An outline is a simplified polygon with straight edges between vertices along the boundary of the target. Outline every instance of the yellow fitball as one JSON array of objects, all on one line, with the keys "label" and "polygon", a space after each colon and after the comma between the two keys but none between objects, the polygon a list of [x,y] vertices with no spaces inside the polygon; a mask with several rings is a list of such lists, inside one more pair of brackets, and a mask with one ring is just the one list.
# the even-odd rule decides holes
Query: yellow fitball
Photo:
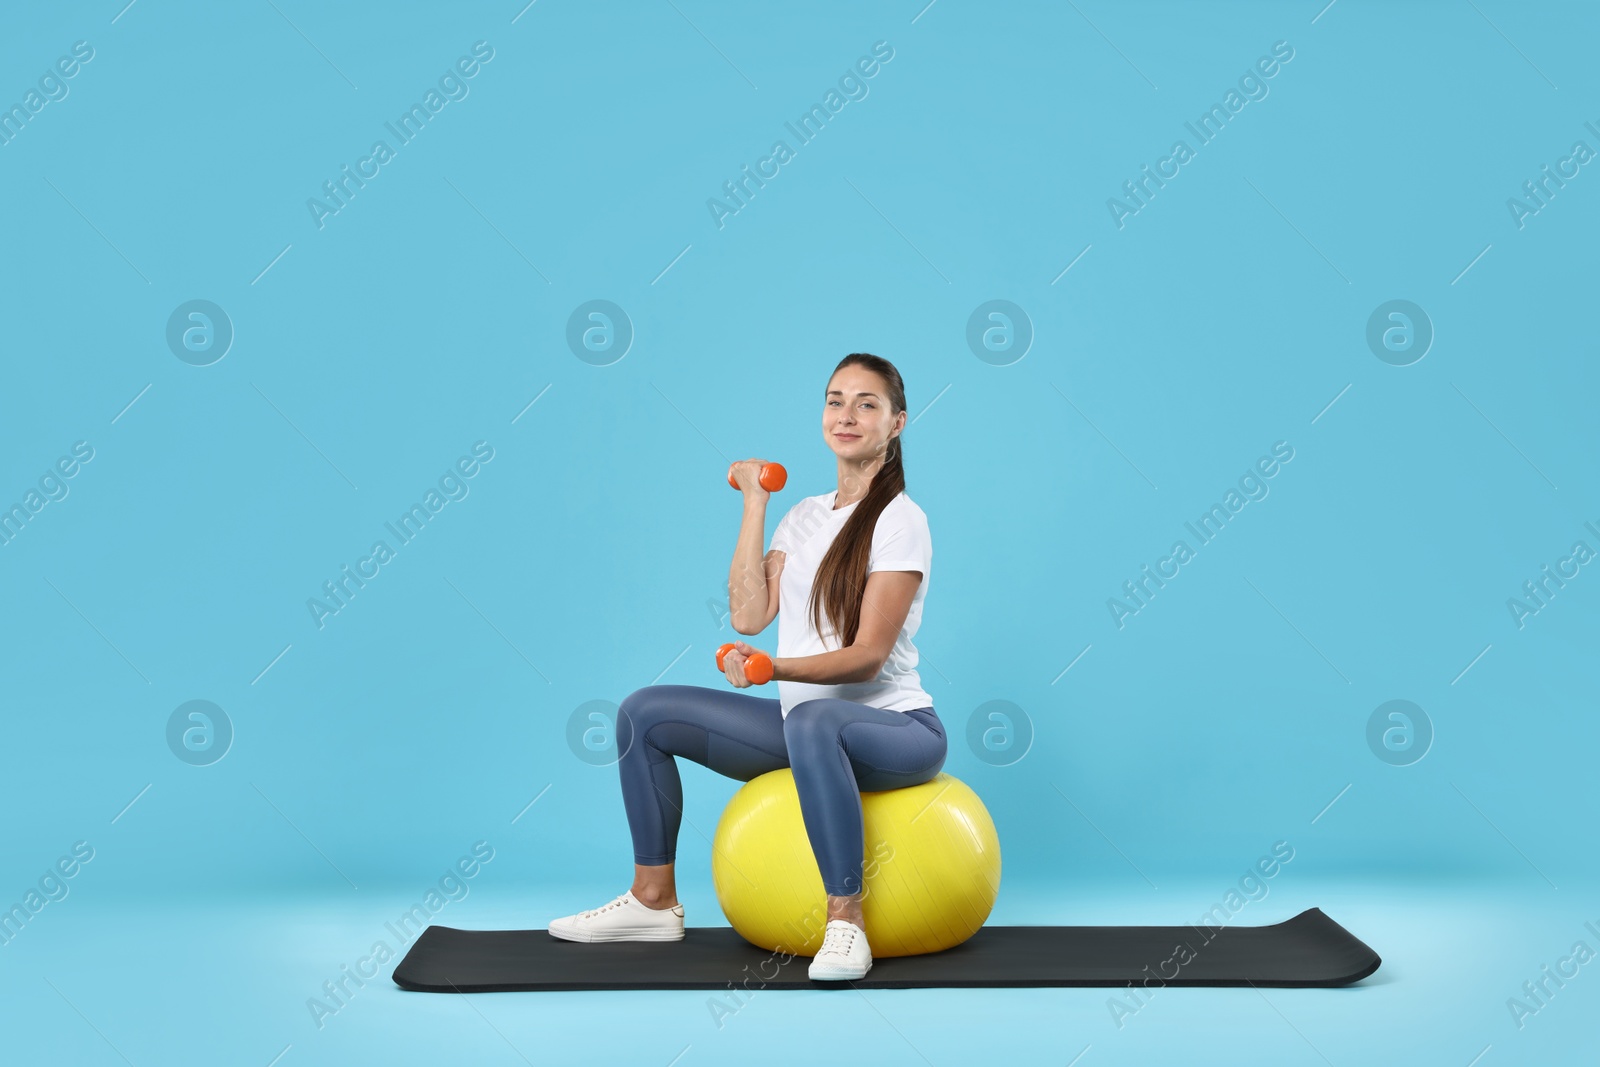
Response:
[{"label": "yellow fitball", "polygon": [[[927,783],[893,790],[862,793],[865,838],[862,911],[867,936],[874,958],[932,953],[958,945],[976,933],[988,918],[999,890],[1001,859],[996,829],[982,801],[965,783],[942,771]],[[827,921],[825,888],[805,827],[791,769],[784,768],[758,776],[739,789],[722,814],[714,837],[712,871],[718,900],[733,929],[755,946],[796,956],[813,956],[820,950]]]}]

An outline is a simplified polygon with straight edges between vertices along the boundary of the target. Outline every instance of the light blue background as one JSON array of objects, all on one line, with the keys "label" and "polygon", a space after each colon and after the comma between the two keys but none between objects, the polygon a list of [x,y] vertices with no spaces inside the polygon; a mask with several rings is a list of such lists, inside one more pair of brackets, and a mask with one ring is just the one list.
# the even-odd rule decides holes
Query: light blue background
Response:
[{"label": "light blue background", "polygon": [[[96,856],[0,955],[0,997],[19,1007],[4,1039],[19,1061],[269,1063],[463,1055],[487,1064],[562,1052],[640,1063],[732,1061],[819,1038],[825,993],[766,994],[719,1032],[699,994],[408,996],[377,979],[320,1031],[304,1004],[479,839],[496,855],[438,923],[529,928],[616,895],[632,875],[615,767],[584,763],[565,740],[573,709],[660,681],[712,686],[740,500],[724,483],[727,462],[755,455],[789,467],[766,528],[797,499],[836,487],[819,420],[828,372],[852,350],[890,358],[908,383],[907,491],[929,516],[936,556],[921,633],[922,678],[951,734],[947,770],[978,790],[1000,830],[1005,867],[994,923],[1182,923],[1198,917],[1279,839],[1296,857],[1236,921],[1256,925],[1320,905],[1386,959],[1359,991],[1169,990],[1124,1031],[1109,1022],[1105,990],[923,991],[828,1001],[861,1055],[952,1062],[993,1051],[1058,1063],[1225,1058],[1268,1047],[1286,1064],[1395,1054],[1432,1063],[1572,1062],[1600,978],[1577,978],[1519,1031],[1504,1002],[1600,921],[1593,780],[1597,587],[1589,565],[1520,630],[1505,603],[1580,540],[1600,550],[1592,288],[1599,180],[1589,165],[1519,230],[1505,203],[1600,123],[1592,6],[1441,3],[803,5],[780,10],[723,3],[347,5],[114,2],[9,12],[0,46],[0,104],[16,101],[79,39],[96,54],[0,152],[8,251],[1,259],[0,505],[9,506],[80,439],[95,456],[0,554],[7,765],[0,903],[11,903],[78,839]],[[495,457],[344,610],[318,629],[305,605],[480,440]],[[1281,440],[1295,456],[1146,608],[1119,630],[1105,604]],[[495,57],[321,230],[305,204],[481,39]],[[880,40],[895,53],[853,101],[720,230],[705,206]],[[1120,230],[1105,206],[1280,40],[1295,56]],[[737,783],[688,764],[678,877],[691,925],[719,925],[707,840]],[[190,767],[166,747],[168,715],[194,698],[225,708],[237,735],[222,761]],[[191,367],[166,347],[167,318],[192,298],[224,307],[237,334],[219,363]],[[1425,308],[1437,335],[1419,363],[1393,367],[1366,346],[1367,317],[1392,298]],[[1392,767],[1367,747],[1367,717],[1392,698],[1422,706],[1437,735],[1421,761]],[[993,298],[1020,305],[1036,333],[1026,356],[998,367],[967,347],[968,315]],[[624,308],[636,335],[625,357],[597,367],[567,347],[568,316],[593,298]],[[1019,762],[992,767],[965,743],[969,717],[995,699],[1020,707],[1034,738]]]}]

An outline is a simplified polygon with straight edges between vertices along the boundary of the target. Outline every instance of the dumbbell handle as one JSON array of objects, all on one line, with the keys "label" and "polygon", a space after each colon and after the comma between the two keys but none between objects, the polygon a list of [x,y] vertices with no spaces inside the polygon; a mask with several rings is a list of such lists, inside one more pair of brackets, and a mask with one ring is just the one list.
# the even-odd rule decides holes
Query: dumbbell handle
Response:
[{"label": "dumbbell handle", "polygon": [[[770,493],[781,490],[786,483],[787,475],[785,468],[780,464],[773,462],[763,463],[758,479],[760,486]],[[734,478],[731,464],[728,475],[728,481],[731,487],[738,489],[739,485]]]},{"label": "dumbbell handle", "polygon": [[[770,681],[773,673],[773,665],[771,660],[765,653],[755,652],[747,659],[744,668],[745,678],[755,685],[763,685]],[[736,647],[733,643],[725,643],[716,651],[716,669],[725,673],[724,656]]]}]

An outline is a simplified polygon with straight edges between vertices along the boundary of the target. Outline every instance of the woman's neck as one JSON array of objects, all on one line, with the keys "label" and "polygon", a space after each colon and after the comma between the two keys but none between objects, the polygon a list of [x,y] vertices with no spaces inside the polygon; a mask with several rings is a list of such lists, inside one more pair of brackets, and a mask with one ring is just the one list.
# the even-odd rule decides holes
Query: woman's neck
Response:
[{"label": "woman's neck", "polygon": [[850,500],[842,500],[843,490],[838,488],[835,495],[834,510],[850,506],[865,498],[870,491],[876,476],[883,466],[880,462],[867,469],[847,469],[841,464],[839,479],[841,485],[848,483],[859,486],[861,490],[860,495]]}]

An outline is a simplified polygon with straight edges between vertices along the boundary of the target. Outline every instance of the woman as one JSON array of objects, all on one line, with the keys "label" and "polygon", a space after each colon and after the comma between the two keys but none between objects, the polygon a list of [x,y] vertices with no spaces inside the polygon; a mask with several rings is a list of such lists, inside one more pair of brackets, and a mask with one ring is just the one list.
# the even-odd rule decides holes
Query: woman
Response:
[{"label": "woman", "polygon": [[[673,865],[683,797],[675,755],[743,781],[791,766],[807,833],[825,885],[827,918],[822,947],[808,968],[811,979],[835,980],[861,978],[873,965],[861,908],[864,829],[860,792],[901,788],[933,779],[946,761],[946,733],[914,669],[919,656],[911,641],[920,624],[933,551],[925,514],[906,494],[901,437],[906,421],[903,381],[891,362],[858,352],[840,361],[827,384],[822,420],[823,438],[836,456],[839,490],[799,500],[778,525],[764,562],[760,550],[769,493],[759,485],[760,460],[733,463],[732,474],[744,494],[743,519],[730,571],[730,611],[735,631],[753,636],[779,618],[778,655],[772,659],[777,698],[685,685],[654,685],[635,691],[620,704],[616,731],[622,792],[633,840],[636,876],[631,890],[601,907],[549,922],[551,935],[572,941],[679,940],[684,936],[684,911],[676,896]],[[749,688],[743,665],[758,649],[741,641],[723,658],[726,677],[738,689]]]}]

